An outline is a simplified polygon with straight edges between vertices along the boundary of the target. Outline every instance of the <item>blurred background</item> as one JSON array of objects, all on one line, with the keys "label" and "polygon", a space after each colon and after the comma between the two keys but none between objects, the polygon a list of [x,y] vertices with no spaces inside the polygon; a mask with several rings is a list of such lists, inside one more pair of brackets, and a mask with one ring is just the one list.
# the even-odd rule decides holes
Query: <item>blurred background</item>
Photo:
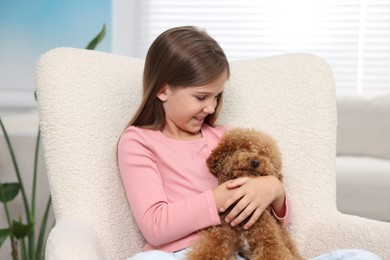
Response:
[{"label": "blurred background", "polygon": [[[36,61],[44,53],[54,48],[65,47],[85,48],[88,43],[106,25],[106,35],[96,50],[134,57],[144,58],[151,43],[160,33],[169,28],[184,25],[194,25],[204,29],[219,42],[230,60],[258,58],[286,53],[307,52],[320,56],[328,62],[334,72],[339,116],[338,145],[338,200],[342,201],[341,210],[348,213],[381,220],[390,221],[390,143],[389,139],[390,123],[390,0],[192,0],[32,0],[0,0],[0,115],[14,145],[16,156],[20,162],[20,168],[29,194],[32,177],[34,147],[38,129],[37,105],[34,96],[35,87],[34,78]],[[0,183],[15,181],[15,176],[10,156],[3,137],[0,132]],[[43,212],[49,192],[42,155],[40,156],[37,211]],[[365,201],[366,206],[362,206],[362,199],[356,195],[366,193],[357,189],[374,178],[372,174],[377,174],[382,186],[372,185],[368,188],[369,200]],[[370,145],[379,143],[380,151],[365,155],[366,149],[350,148],[349,144],[362,142],[362,135]],[[13,215],[21,215],[22,204],[19,197],[10,209]],[[8,240],[0,249],[0,259],[10,259]],[[6,227],[4,211],[0,206],[0,229]],[[357,177],[350,174],[356,171],[349,167],[359,165],[361,174]],[[348,139],[357,129],[360,133],[355,139]],[[343,162],[345,155],[352,155],[352,161]],[[53,215],[50,211],[49,223],[54,223]],[[371,160],[362,164],[361,156]],[[372,126],[367,132],[363,125]],[[371,135],[377,138],[374,142],[370,140]],[[360,165],[354,161],[357,154]],[[345,100],[344,92],[351,95]],[[360,184],[351,180],[363,180]]]},{"label": "blurred background", "polygon": [[362,92],[373,91],[390,91],[390,2],[386,0],[345,0],[341,1],[331,0],[257,0],[193,0],[180,1],[170,0],[85,0],[81,1],[37,0],[0,0],[0,111],[28,109],[36,106],[32,93],[34,89],[34,65],[39,56],[52,48],[65,46],[83,48],[90,39],[106,24],[108,33],[97,49],[104,51],[143,58],[153,39],[164,30],[178,25],[194,25],[204,28],[221,44],[230,60],[268,56],[288,52],[310,52],[325,58],[335,72],[337,90]]},{"label": "blurred background", "polygon": [[35,89],[34,78],[35,64],[40,55],[53,48],[66,46],[84,48],[87,44],[100,30],[104,23],[110,28],[107,32],[106,39],[99,46],[100,50],[111,51],[111,29],[112,5],[111,1],[105,0],[62,1],[56,0],[0,0],[0,105],[0,109],[10,112],[35,108],[36,104],[33,93]]}]

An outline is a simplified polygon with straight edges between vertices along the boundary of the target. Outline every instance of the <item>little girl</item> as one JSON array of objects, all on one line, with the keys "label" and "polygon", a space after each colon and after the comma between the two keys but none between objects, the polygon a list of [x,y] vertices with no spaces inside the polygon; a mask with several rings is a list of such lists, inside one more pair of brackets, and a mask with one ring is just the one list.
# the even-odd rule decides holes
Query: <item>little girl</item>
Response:
[{"label": "little girl", "polygon": [[[291,212],[291,205],[282,185],[276,177],[270,176],[251,178],[239,178],[219,185],[206,166],[206,159],[228,128],[214,125],[221,109],[224,86],[230,74],[229,64],[223,51],[216,41],[205,32],[193,27],[176,27],[163,32],[152,44],[146,56],[143,80],[143,101],[120,138],[118,145],[118,162],[127,197],[138,226],[146,240],[145,251],[135,255],[130,259],[186,259],[185,255],[191,249],[190,245],[197,237],[197,231],[221,223],[219,213],[236,203],[225,220],[234,226],[244,221],[244,228],[249,229],[267,207],[271,206],[274,215],[281,225],[288,225]],[[357,250],[337,250],[315,259],[381,259],[367,251]],[[352,254],[355,258],[342,257],[343,254]],[[243,259],[237,254],[236,259]]]}]

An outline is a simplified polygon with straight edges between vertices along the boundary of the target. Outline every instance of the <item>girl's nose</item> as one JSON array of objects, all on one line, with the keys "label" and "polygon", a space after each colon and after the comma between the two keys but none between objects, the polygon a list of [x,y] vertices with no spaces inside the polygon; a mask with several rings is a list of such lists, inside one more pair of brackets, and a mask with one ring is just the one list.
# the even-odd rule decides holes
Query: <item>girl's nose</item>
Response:
[{"label": "girl's nose", "polygon": [[208,114],[213,114],[215,110],[216,105],[215,101],[211,102],[208,102],[206,106],[204,107],[203,112],[207,113]]}]

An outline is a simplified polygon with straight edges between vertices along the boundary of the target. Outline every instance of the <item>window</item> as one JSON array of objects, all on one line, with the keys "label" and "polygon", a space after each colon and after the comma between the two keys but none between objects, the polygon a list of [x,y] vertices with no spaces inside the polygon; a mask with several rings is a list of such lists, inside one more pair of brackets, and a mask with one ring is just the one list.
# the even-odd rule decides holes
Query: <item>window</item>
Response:
[{"label": "window", "polygon": [[[125,0],[118,1],[114,2],[114,19],[118,19],[114,24],[113,43],[113,52],[144,58],[148,48],[158,34],[171,27],[183,25],[195,25],[203,28],[220,43],[230,60],[261,57],[291,52],[307,52],[315,54],[325,59],[331,66],[335,75],[337,91],[376,92],[390,91],[390,0],[342,0],[297,0],[293,1],[285,0],[198,0],[194,1],[164,0],[133,0],[130,6],[127,2],[127,8],[120,8]],[[120,21],[115,12],[126,12],[128,7],[133,10],[131,17],[118,27]],[[124,38],[123,34],[128,34],[127,43]],[[125,45],[118,43],[120,39],[124,40]]]},{"label": "window", "polygon": [[[111,0],[86,0],[82,1],[0,1],[0,33],[1,37],[0,44],[0,114],[21,113],[36,109],[37,103],[34,97],[35,86],[35,69],[38,58],[51,49],[64,46],[69,47],[84,48],[88,43],[101,29],[104,23],[109,28],[111,28]],[[108,28],[105,38],[98,46],[99,50],[110,52],[111,29]]]}]

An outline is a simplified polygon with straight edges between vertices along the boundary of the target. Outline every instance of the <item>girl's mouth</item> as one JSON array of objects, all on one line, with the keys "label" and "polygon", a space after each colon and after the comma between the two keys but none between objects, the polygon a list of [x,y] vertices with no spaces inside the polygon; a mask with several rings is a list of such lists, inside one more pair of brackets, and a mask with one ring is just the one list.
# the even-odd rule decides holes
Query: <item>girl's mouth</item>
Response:
[{"label": "girl's mouth", "polygon": [[199,121],[203,121],[204,119],[204,117],[195,117],[193,118]]}]

